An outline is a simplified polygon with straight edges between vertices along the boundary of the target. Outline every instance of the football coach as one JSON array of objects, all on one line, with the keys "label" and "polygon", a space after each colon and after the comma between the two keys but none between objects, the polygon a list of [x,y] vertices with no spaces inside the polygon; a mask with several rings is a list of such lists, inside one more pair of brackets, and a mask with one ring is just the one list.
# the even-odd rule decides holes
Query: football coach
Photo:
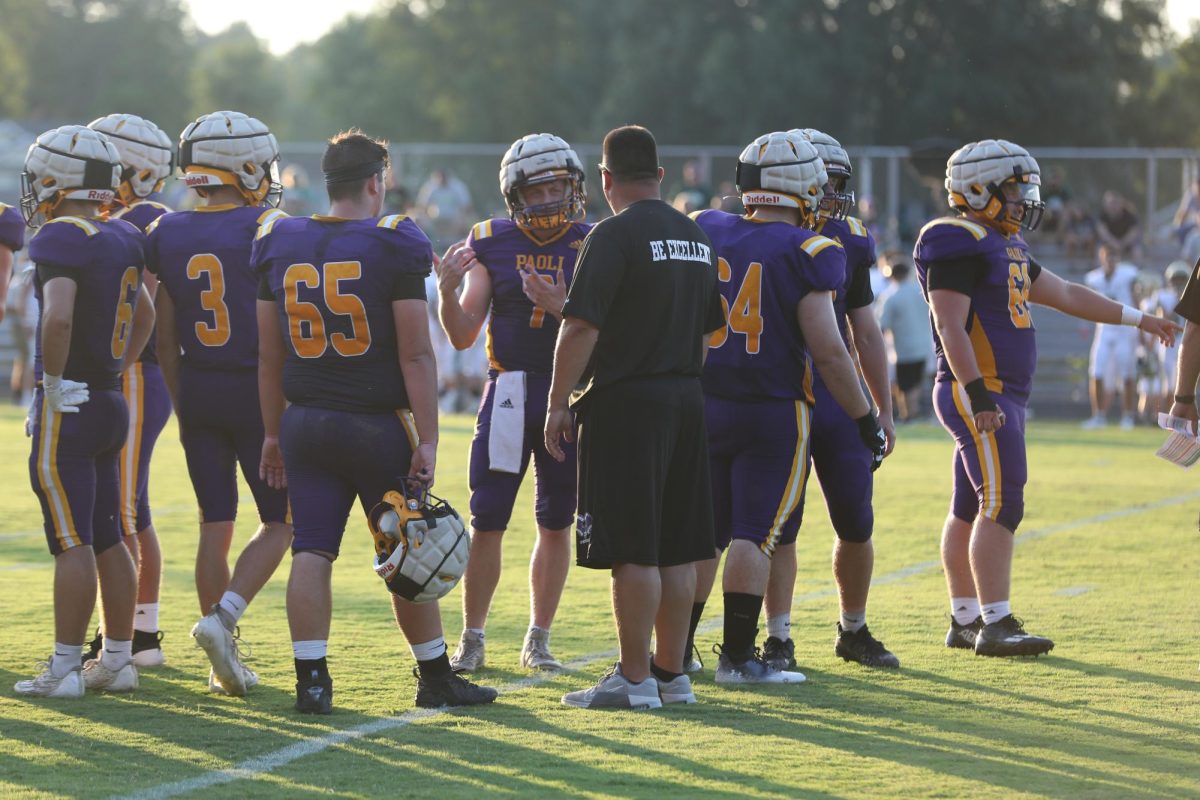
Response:
[{"label": "football coach", "polygon": [[[563,703],[580,708],[658,708],[665,702],[696,702],[689,679],[681,673],[695,582],[694,562],[712,557],[715,544],[701,374],[709,334],[725,325],[711,242],[696,223],[660,199],[662,175],[653,134],[643,127],[630,125],[611,130],[603,141],[603,163],[599,165],[604,194],[615,215],[597,224],[582,244],[557,340],[545,431],[547,451],[562,461],[561,439],[571,440],[578,423],[579,493],[576,525],[577,563],[583,567],[611,570],[613,607],[619,643],[619,662],[593,687],[564,695]],[[648,650],[652,628],[657,636],[653,664]]]}]

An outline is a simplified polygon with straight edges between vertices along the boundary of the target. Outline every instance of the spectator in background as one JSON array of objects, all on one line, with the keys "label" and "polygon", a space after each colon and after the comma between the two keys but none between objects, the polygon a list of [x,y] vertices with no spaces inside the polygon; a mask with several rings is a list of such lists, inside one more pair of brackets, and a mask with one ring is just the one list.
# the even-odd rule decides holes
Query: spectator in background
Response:
[{"label": "spectator in background", "polygon": [[706,182],[702,163],[697,159],[689,159],[683,165],[681,183],[673,187],[669,195],[672,199],[673,207],[685,213],[709,208],[713,198],[713,193],[711,188]]},{"label": "spectator in background", "polygon": [[1140,220],[1131,203],[1115,191],[1109,190],[1104,193],[1101,210],[1096,221],[1096,233],[1100,243],[1116,249],[1116,258],[1124,257],[1137,262],[1141,257],[1141,243],[1142,229]]},{"label": "spectator in background", "polygon": [[1086,257],[1095,251],[1096,243],[1096,224],[1094,218],[1084,207],[1074,203],[1067,203],[1064,208],[1062,218],[1062,223],[1059,230],[1059,243],[1064,249],[1066,256],[1070,258],[1079,257]]},{"label": "spectator in background", "polygon": [[[1178,353],[1178,343],[1168,347],[1156,341],[1148,340],[1142,336],[1142,346],[1148,354],[1152,352],[1156,355],[1157,372],[1153,379],[1147,381],[1149,390],[1146,394],[1142,410],[1143,416],[1152,425],[1157,424],[1157,413],[1170,408],[1177,369]],[[1174,310],[1182,295],[1191,271],[1187,263],[1176,261],[1169,264],[1164,273],[1165,285],[1152,292],[1143,302],[1141,308],[1145,313],[1159,314],[1181,325],[1185,322]]]},{"label": "spectator in background", "polygon": [[726,180],[718,184],[717,193],[710,201],[710,207],[729,213],[740,215],[746,213],[733,181]]},{"label": "spectator in background", "polygon": [[1185,241],[1189,234],[1197,228],[1197,215],[1200,211],[1200,175],[1198,174],[1181,199],[1173,219],[1173,223],[1176,229],[1176,234],[1181,241]]},{"label": "spectator in background", "polygon": [[926,365],[932,353],[928,305],[917,281],[912,278],[912,268],[908,262],[899,258],[888,258],[887,271],[892,285],[882,294],[880,312],[880,328],[890,334],[895,358],[895,377],[892,390],[898,421],[905,422],[911,421],[920,415],[921,403],[920,398],[925,382]]},{"label": "spectator in background", "polygon": [[416,198],[416,209],[420,217],[427,222],[427,229],[435,239],[435,251],[443,250],[454,242],[463,238],[474,215],[469,189],[464,182],[445,169],[436,169],[420,188]]},{"label": "spectator in background", "polygon": [[1041,193],[1046,206],[1039,230],[1049,233],[1058,234],[1064,226],[1066,213],[1070,197],[1070,193],[1064,182],[1064,174],[1061,167],[1056,167],[1048,171]]},{"label": "spectator in background", "polygon": [[[1118,385],[1122,391],[1122,405],[1121,428],[1130,430],[1134,424],[1137,330],[1129,326],[1098,323],[1090,356],[1089,373],[1092,416],[1082,424],[1085,429],[1097,429],[1105,427],[1108,408]],[[1102,243],[1098,249],[1100,266],[1085,275],[1085,285],[1110,299],[1127,306],[1135,306],[1133,293],[1139,270],[1134,265],[1120,262],[1120,249],[1112,244]]]}]

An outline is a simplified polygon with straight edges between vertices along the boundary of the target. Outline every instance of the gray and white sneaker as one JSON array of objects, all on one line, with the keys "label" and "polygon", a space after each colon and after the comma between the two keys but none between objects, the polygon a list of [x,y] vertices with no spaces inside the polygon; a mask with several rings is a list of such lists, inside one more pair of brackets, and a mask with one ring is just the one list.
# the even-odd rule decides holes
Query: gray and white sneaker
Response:
[{"label": "gray and white sneaker", "polygon": [[672,704],[692,704],[697,702],[690,679],[685,673],[668,682],[658,681],[659,695],[663,705]]},{"label": "gray and white sneaker", "polygon": [[485,640],[483,635],[464,630],[461,635],[457,650],[450,659],[450,664],[453,671],[469,673],[483,668],[485,664]]},{"label": "gray and white sneaker", "polygon": [[756,649],[740,659],[733,657],[718,646],[714,647],[720,656],[714,678],[716,683],[731,684],[794,684],[804,682],[807,676],[797,671],[787,671],[771,666],[764,658],[760,650]]},{"label": "gray and white sneaker", "polygon": [[218,681],[227,694],[234,696],[244,696],[248,688],[233,633],[223,620],[223,613],[218,606],[214,606],[211,612],[196,623],[191,632],[197,644],[206,652]]},{"label": "gray and white sneaker", "polygon": [[564,665],[552,655],[549,648],[550,630],[535,627],[531,627],[525,637],[520,658],[521,666],[528,669],[545,670],[561,670]]},{"label": "gray and white sneaker", "polygon": [[86,692],[79,667],[72,668],[65,676],[57,676],[51,671],[50,660],[38,664],[44,669],[38,676],[32,679],[19,681],[14,684],[14,691],[18,694],[30,697],[73,698],[82,698]]},{"label": "gray and white sneaker", "polygon": [[90,691],[100,691],[123,692],[136,690],[139,682],[137,669],[132,660],[126,663],[118,669],[114,670],[104,665],[101,659],[94,659],[86,663],[82,669],[82,678],[85,688]]},{"label": "gray and white sneaker", "polygon": [[659,686],[657,681],[652,675],[640,683],[632,683],[624,677],[618,661],[593,687],[565,694],[562,698],[562,704],[579,708],[590,709],[607,708],[633,710],[648,710],[662,707],[663,701],[659,695]]}]

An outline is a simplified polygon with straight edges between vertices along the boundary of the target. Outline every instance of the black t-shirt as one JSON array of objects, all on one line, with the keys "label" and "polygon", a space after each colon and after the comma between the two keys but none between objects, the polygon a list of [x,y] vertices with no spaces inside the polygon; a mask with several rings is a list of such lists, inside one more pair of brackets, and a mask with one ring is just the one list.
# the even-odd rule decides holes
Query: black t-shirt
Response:
[{"label": "black t-shirt", "polygon": [[724,326],[725,320],[718,290],[715,257],[710,240],[696,223],[661,200],[651,199],[635,202],[620,213],[597,224],[582,243],[563,315],[587,321],[599,328],[599,337],[585,377],[587,384],[574,400],[576,404],[591,390],[634,378],[671,375],[700,377],[702,369],[703,336]]}]

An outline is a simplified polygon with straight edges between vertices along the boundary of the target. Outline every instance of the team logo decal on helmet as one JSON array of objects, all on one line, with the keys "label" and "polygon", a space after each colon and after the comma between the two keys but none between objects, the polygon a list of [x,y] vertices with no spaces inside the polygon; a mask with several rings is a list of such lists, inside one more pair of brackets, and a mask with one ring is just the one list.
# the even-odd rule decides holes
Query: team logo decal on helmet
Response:
[{"label": "team logo decal on helmet", "polygon": [[[945,186],[948,192],[948,204],[959,211],[972,211],[993,221],[1007,233],[1015,233],[1023,226],[1032,231],[1040,222],[1045,206],[1040,197],[1040,171],[1037,161],[1022,147],[1002,139],[989,139],[967,144],[952,154],[947,163]],[[1022,208],[1021,216],[1015,219],[1006,211],[1008,199],[1005,195],[1005,185],[1015,188],[1014,200],[1018,200]]]},{"label": "team logo decal on helmet", "polygon": [[111,140],[119,153],[122,165],[121,181],[116,193],[121,204],[129,206],[160,190],[165,179],[172,173],[174,166],[174,155],[172,143],[168,135],[152,122],[132,114],[112,114],[92,121],[88,127],[104,134]]},{"label": "team logo decal on helmet", "polygon": [[798,133],[788,132],[773,132],[759,137],[746,147],[739,157],[736,172],[736,186],[744,206],[771,206],[796,208],[801,211],[801,226],[811,227],[824,196],[824,187],[828,180],[826,169],[814,145]]},{"label": "team logo decal on helmet", "polygon": [[828,179],[820,208],[821,216],[844,220],[855,202],[855,193],[847,188],[849,181],[853,174],[851,162],[847,152],[837,139],[821,131],[810,128],[794,129],[788,133],[797,133],[813,144],[827,171]]},{"label": "team logo decal on helmet", "polygon": [[[500,187],[511,219],[521,228],[529,230],[553,230],[582,219],[586,212],[585,178],[582,163],[576,153],[565,140],[552,134],[542,133],[527,135],[513,143],[503,157],[499,174]],[[525,187],[561,179],[567,180],[568,190],[560,200],[527,206],[521,191]]]},{"label": "team logo decal on helmet", "polygon": [[387,492],[381,501],[368,514],[369,527],[375,541],[374,569],[392,592],[412,602],[422,603],[436,600],[451,591],[465,573],[469,555],[470,539],[462,519],[448,503],[429,494],[424,486],[407,480],[401,482],[401,489]]},{"label": "team logo decal on helmet", "polygon": [[27,151],[21,181],[21,209],[27,224],[32,225],[38,214],[49,215],[66,199],[75,199],[110,203],[120,182],[121,164],[118,150],[104,134],[79,125],[68,125],[42,133]]},{"label": "team logo decal on helmet", "polygon": [[200,117],[185,128],[180,137],[179,160],[184,173],[183,180],[191,188],[200,189],[211,186],[228,185],[236,187],[251,204],[259,205],[264,202],[277,207],[283,194],[278,172],[279,149],[276,139],[263,122],[236,111],[218,111]]}]

